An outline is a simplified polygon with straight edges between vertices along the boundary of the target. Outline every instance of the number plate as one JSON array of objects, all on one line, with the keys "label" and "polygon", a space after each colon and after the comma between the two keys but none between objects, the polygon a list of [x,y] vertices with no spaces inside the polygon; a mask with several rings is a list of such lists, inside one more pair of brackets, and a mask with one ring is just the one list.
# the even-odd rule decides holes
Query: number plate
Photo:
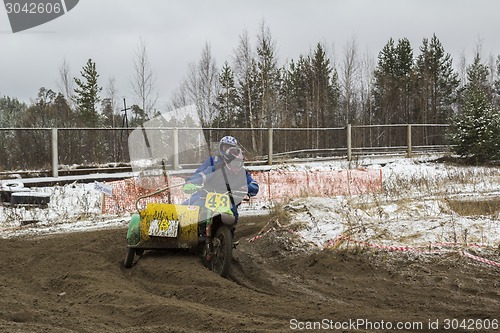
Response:
[{"label": "number plate", "polygon": [[148,234],[150,236],[167,237],[177,237],[179,226],[179,221],[175,220],[154,220],[151,221]]},{"label": "number plate", "polygon": [[205,207],[211,210],[229,210],[230,208],[230,198],[227,194],[213,193],[208,193],[205,202]]}]

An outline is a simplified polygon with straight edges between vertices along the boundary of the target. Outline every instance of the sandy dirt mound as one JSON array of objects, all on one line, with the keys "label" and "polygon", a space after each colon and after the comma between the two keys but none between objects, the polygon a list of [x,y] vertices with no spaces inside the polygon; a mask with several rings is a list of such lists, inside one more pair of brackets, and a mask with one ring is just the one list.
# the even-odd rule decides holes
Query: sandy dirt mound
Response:
[{"label": "sandy dirt mound", "polygon": [[241,217],[237,235],[241,243],[234,253],[233,269],[228,280],[218,277],[203,267],[197,255],[189,251],[146,252],[130,270],[122,267],[126,247],[125,228],[30,238],[0,239],[0,251],[3,255],[0,267],[0,332],[255,332],[289,332],[293,323],[332,320],[336,322],[363,319],[380,322],[422,322],[424,332],[430,320],[451,318],[466,319],[499,319],[500,301],[499,269],[474,262],[453,254],[424,257],[405,254],[367,251],[311,251],[293,234],[282,231],[274,232],[252,242],[247,241],[269,221],[267,216]]}]

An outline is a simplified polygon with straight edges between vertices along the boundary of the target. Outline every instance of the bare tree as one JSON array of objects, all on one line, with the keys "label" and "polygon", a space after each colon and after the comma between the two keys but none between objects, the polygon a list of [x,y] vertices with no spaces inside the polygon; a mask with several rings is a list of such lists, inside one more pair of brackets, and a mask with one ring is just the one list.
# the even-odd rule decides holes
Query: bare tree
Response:
[{"label": "bare tree", "polygon": [[354,38],[350,43],[346,44],[344,51],[344,55],[340,65],[341,67],[341,75],[340,79],[343,99],[343,103],[346,126],[354,117],[355,106],[356,84],[358,82],[360,66],[358,59],[357,44]]},{"label": "bare tree", "polygon": [[458,72],[460,84],[460,88],[462,88],[466,85],[467,81],[467,59],[465,54],[465,50],[462,50],[460,54],[459,60],[458,63]]},{"label": "bare tree", "polygon": [[[116,86],[116,81],[114,77],[111,77],[108,82],[105,92],[106,97],[102,100],[102,111],[105,118],[104,123],[105,126],[114,128],[120,125],[119,116],[116,111],[117,107],[117,98],[118,92]],[[121,148],[120,141],[117,135],[122,134],[116,131],[107,131],[105,134],[106,138],[106,142],[107,148],[109,153],[115,161],[120,159]]]},{"label": "bare tree", "polygon": [[111,121],[112,127],[116,127],[115,117],[116,111],[117,99],[118,91],[116,87],[116,81],[114,77],[111,77],[108,82],[108,85],[106,89],[107,98],[109,98],[112,113],[111,116]]},{"label": "bare tree", "polygon": [[[239,44],[235,52],[235,75],[238,81],[240,98],[242,102],[242,106],[246,121],[248,122],[247,127],[253,128],[255,127],[254,122],[255,119],[254,114],[255,110],[254,87],[255,85],[253,76],[255,64],[247,31],[245,29],[239,37]],[[255,131],[251,131],[251,139],[252,149],[255,153],[257,149],[257,145]]]},{"label": "bare tree", "polygon": [[62,95],[65,97],[66,101],[70,107],[70,108],[74,109],[74,103],[72,97],[74,90],[74,81],[72,76],[70,72],[70,67],[65,58],[59,69],[59,79],[57,82],[57,86]]},{"label": "bare tree", "polygon": [[159,94],[156,85],[156,77],[153,73],[147,52],[146,44],[141,38],[134,62],[134,66],[135,72],[134,77],[131,83],[133,91],[139,101],[139,105],[143,112],[143,117],[150,116],[154,108],[159,97]]},{"label": "bare tree", "polygon": [[493,87],[495,83],[496,75],[496,71],[494,70],[496,67],[496,59],[494,55],[490,53],[487,59],[487,66],[490,70],[489,72],[488,79],[490,86]]},{"label": "bare tree", "polygon": [[191,63],[189,66],[188,78],[186,82],[187,93],[191,101],[195,103],[200,120],[203,126],[211,125],[215,117],[216,110],[214,106],[218,91],[218,70],[216,64],[215,59],[212,55],[210,46],[207,42],[202,51],[201,59],[196,63]]},{"label": "bare tree", "polygon": [[173,110],[181,108],[186,106],[190,104],[191,102],[189,101],[188,92],[187,81],[185,81],[181,83],[181,84],[174,92],[171,98],[171,102],[167,104],[167,110]]},{"label": "bare tree", "polygon": [[374,82],[374,74],[376,63],[374,58],[372,54],[367,50],[364,54],[361,61],[360,74],[360,95],[361,109],[365,113],[362,115],[363,123],[372,124],[372,118],[373,114],[371,93],[373,88]]}]

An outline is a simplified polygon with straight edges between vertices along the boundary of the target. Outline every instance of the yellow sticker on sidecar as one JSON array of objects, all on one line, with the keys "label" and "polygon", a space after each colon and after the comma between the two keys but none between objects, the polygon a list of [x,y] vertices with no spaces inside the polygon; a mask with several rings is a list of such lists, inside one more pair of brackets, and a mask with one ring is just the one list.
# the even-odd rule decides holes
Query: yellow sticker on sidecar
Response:
[{"label": "yellow sticker on sidecar", "polygon": [[192,206],[168,204],[156,203],[149,203],[145,209],[140,212],[141,219],[141,223],[140,227],[141,231],[141,240],[148,240],[151,236],[160,237],[178,238],[181,242],[182,241],[197,237],[197,227],[199,210],[199,206]]},{"label": "yellow sticker on sidecar", "polygon": [[151,221],[148,234],[149,236],[166,237],[177,237],[179,226],[179,220],[165,220],[167,219],[159,220],[156,219]]}]

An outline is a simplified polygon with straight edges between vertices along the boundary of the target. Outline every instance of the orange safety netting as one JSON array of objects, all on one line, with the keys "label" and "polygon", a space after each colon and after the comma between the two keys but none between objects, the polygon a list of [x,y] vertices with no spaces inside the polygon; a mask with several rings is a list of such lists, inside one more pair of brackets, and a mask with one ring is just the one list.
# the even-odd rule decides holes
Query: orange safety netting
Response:
[{"label": "orange safety netting", "polygon": [[[341,195],[352,195],[378,192],[382,190],[382,170],[366,169],[355,169],[351,170],[288,171],[282,170],[260,171],[251,171],[252,176],[259,184],[259,193],[248,202],[244,202],[243,205],[263,205],[272,201],[279,202],[303,196],[327,197]],[[113,188],[113,196],[104,196],[102,209],[104,213],[114,214],[135,211],[135,202],[139,196],[154,192],[152,185],[157,182],[159,188],[165,185],[165,177],[147,178],[133,178],[106,183]],[[189,197],[184,194],[181,187],[175,187],[170,192],[165,192],[140,200],[140,208],[144,208],[148,202],[168,202],[179,204]],[[170,186],[184,183],[184,178],[179,176],[170,176],[167,181]],[[146,187],[145,181],[149,182]]]}]

